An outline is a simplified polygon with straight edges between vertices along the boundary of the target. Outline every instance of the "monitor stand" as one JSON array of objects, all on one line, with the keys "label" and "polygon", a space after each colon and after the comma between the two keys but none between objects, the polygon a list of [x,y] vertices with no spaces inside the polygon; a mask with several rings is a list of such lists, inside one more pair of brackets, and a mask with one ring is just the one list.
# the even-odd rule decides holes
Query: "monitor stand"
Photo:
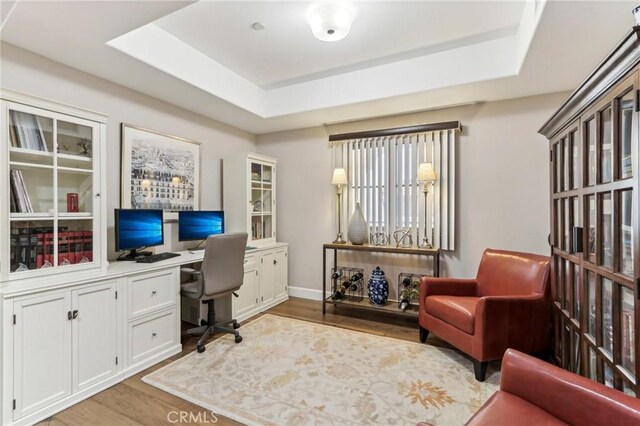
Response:
[{"label": "monitor stand", "polygon": [[203,250],[205,249],[205,247],[201,247],[202,244],[206,242],[206,238],[205,240],[199,241],[201,242],[197,244],[196,247],[189,249],[189,252],[193,252]]},{"label": "monitor stand", "polygon": [[148,256],[152,255],[152,252],[148,251],[138,251],[135,249],[133,249],[127,254],[117,258],[118,261],[134,261],[139,258]]}]

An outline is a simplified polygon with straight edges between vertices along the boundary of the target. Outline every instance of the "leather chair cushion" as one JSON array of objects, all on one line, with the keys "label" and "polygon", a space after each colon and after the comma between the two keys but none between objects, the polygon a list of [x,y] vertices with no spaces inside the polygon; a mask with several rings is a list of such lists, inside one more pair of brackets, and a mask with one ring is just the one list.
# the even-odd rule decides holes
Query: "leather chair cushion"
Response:
[{"label": "leather chair cushion", "polygon": [[449,296],[428,296],[425,300],[425,311],[429,314],[447,323],[468,334],[474,334],[474,320],[476,308],[479,298],[475,297]]},{"label": "leather chair cushion", "polygon": [[534,405],[519,397],[504,391],[498,391],[483,405],[482,409],[477,412],[466,424],[468,426],[510,426],[516,424],[519,426],[537,426],[568,425],[552,415]]}]

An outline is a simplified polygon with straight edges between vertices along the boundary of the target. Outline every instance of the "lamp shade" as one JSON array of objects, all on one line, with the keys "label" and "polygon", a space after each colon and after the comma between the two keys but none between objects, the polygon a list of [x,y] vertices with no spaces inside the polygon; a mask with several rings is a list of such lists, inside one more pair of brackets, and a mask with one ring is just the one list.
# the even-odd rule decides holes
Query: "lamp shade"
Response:
[{"label": "lamp shade", "polygon": [[344,168],[335,168],[333,173],[332,182],[330,182],[334,185],[344,185],[348,184],[348,182],[346,172]]},{"label": "lamp shade", "polygon": [[313,34],[318,39],[327,42],[331,42],[340,40],[347,36],[350,30],[353,19],[353,15],[350,9],[345,6],[338,3],[321,4],[309,11],[307,18]]},{"label": "lamp shade", "polygon": [[432,163],[420,163],[417,176],[417,181],[426,183],[433,182],[437,181],[437,177],[433,168]]}]

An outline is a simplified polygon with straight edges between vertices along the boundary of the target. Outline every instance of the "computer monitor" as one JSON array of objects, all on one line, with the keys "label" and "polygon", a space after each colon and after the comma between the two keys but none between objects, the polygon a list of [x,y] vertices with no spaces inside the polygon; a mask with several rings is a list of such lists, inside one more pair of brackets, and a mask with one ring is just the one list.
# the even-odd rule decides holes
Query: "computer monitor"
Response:
[{"label": "computer monitor", "polygon": [[178,238],[180,242],[189,241],[204,240],[209,236],[224,233],[224,211],[180,211],[178,218],[179,225],[178,228]]},{"label": "computer monitor", "polygon": [[138,252],[137,250],[146,247],[161,245],[164,243],[163,222],[163,211],[151,209],[115,209],[115,233],[116,251],[124,251],[129,249],[130,253],[119,259],[121,260],[134,260],[141,255],[147,254]]}]

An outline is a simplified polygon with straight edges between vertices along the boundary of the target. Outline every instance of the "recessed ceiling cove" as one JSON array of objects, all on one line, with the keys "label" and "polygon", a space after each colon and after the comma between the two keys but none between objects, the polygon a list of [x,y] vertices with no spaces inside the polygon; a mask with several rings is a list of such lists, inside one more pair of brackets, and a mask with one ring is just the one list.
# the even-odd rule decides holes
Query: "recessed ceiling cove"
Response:
[{"label": "recessed ceiling cove", "polygon": [[[353,17],[349,36],[336,42],[326,43],[314,37],[307,18],[319,5],[309,2],[196,2],[109,42],[110,46],[262,117],[266,118],[402,95],[409,93],[498,78],[517,74],[534,33],[543,3],[519,1],[505,2],[354,2],[348,5]],[[251,25],[255,22],[264,23],[265,31],[255,31]]]},{"label": "recessed ceiling cove", "polygon": [[11,44],[189,110],[256,134],[465,104],[569,90],[577,86],[586,75],[631,28],[634,22],[631,12],[638,0],[610,1],[363,1],[339,2],[348,6],[351,24],[345,37],[328,43],[315,37],[309,22],[310,11],[326,2],[274,1],[166,1],[71,2],[54,0],[45,2],[18,1],[0,30],[3,45]]}]

